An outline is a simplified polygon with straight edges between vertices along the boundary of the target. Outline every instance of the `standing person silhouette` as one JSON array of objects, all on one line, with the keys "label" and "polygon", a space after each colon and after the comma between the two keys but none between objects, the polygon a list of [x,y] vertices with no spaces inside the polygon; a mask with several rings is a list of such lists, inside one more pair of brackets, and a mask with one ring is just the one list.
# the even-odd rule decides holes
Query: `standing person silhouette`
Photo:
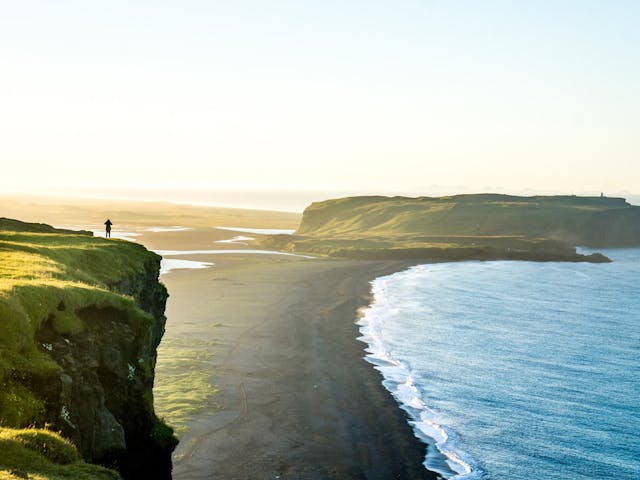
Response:
[{"label": "standing person silhouette", "polygon": [[105,223],[104,223],[106,227],[106,238],[111,238],[111,226],[114,224],[109,220],[111,219],[107,219]]}]

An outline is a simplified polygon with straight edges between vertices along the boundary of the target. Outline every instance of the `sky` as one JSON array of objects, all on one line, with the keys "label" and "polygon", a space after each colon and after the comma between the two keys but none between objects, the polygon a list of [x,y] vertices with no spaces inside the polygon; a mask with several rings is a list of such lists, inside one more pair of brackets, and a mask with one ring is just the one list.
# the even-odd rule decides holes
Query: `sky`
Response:
[{"label": "sky", "polygon": [[30,191],[89,189],[241,189],[435,193],[446,191],[488,191],[558,193],[640,193],[640,2],[633,0],[457,0],[194,1],[0,1],[0,188]]}]

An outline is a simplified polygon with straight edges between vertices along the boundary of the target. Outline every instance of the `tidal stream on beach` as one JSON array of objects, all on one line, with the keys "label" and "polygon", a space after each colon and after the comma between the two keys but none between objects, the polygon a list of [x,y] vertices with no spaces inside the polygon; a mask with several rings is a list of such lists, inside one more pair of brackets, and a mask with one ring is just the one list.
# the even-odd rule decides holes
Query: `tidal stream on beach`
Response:
[{"label": "tidal stream on beach", "polygon": [[372,281],[374,300],[359,322],[363,341],[368,342],[367,357],[384,375],[384,384],[408,414],[417,436],[432,446],[424,463],[429,469],[455,479],[528,480],[534,478],[585,480],[595,478],[640,479],[640,358],[640,249],[623,249],[603,252],[615,261],[611,264],[511,262],[468,262],[422,265]]}]

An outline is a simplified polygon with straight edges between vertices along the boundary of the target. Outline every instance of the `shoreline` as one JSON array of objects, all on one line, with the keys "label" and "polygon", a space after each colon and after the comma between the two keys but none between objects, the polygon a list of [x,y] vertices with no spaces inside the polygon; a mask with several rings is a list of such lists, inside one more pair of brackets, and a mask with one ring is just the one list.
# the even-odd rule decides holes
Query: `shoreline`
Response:
[{"label": "shoreline", "polygon": [[414,373],[410,365],[397,358],[391,353],[383,331],[384,325],[388,319],[388,306],[386,302],[385,283],[399,275],[410,274],[413,269],[423,267],[424,262],[399,271],[378,277],[371,281],[371,301],[368,306],[360,309],[357,323],[361,337],[357,338],[366,345],[365,358],[383,378],[382,384],[406,414],[415,436],[427,445],[425,458],[423,464],[427,469],[446,478],[457,478],[471,474],[474,470],[468,460],[463,459],[457,449],[448,444],[449,436],[444,427],[433,418],[434,413],[425,402],[422,394],[414,379]]},{"label": "shoreline", "polygon": [[[225,258],[210,269],[173,271],[162,278],[172,294],[167,310],[168,321],[165,339],[211,340],[210,383],[218,390],[191,420],[189,429],[182,437],[174,459],[174,478],[178,480],[210,478],[297,478],[437,479],[437,475],[423,467],[427,446],[415,436],[407,415],[383,384],[383,377],[365,358],[365,344],[359,341],[358,315],[372,300],[371,281],[378,277],[404,270],[415,262],[350,260],[250,259],[240,256]],[[160,351],[158,373],[162,372]],[[204,255],[197,260],[207,261]]]}]

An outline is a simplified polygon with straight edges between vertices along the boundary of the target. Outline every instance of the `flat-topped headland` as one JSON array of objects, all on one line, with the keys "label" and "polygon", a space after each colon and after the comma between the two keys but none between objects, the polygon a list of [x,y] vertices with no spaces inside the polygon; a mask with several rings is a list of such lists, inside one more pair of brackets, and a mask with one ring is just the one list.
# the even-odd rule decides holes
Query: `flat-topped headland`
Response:
[{"label": "flat-topped headland", "polygon": [[610,260],[599,254],[584,255],[576,252],[576,246],[596,248],[627,247],[640,245],[640,207],[632,206],[621,198],[565,196],[542,196],[524,197],[495,194],[474,194],[443,197],[420,197],[416,198],[372,196],[350,197],[314,203],[305,210],[300,226],[293,237],[273,236],[267,242],[287,250],[307,252],[337,257],[362,258],[413,258],[431,260],[503,259],[549,261],[574,261],[605,262]]}]

